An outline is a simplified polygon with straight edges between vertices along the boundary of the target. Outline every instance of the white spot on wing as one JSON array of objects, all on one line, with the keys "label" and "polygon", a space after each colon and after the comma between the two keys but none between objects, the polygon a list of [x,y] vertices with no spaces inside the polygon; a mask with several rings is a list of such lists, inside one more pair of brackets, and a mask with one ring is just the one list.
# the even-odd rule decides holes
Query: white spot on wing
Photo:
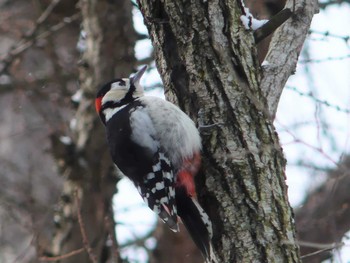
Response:
[{"label": "white spot on wing", "polygon": [[163,204],[167,204],[169,202],[168,197],[163,197],[160,199],[160,203]]},{"label": "white spot on wing", "polygon": [[166,172],[164,173],[163,174],[163,178],[167,179],[171,181],[172,181],[173,177],[173,174],[170,172]]},{"label": "white spot on wing", "polygon": [[159,154],[159,158],[165,161],[166,164],[170,166],[170,162],[168,158],[163,154],[165,153],[160,152]]},{"label": "white spot on wing", "polygon": [[157,182],[155,188],[157,189],[155,190],[160,190],[164,189],[164,186],[165,188],[164,182]]},{"label": "white spot on wing", "polygon": [[153,173],[154,172],[156,172],[161,170],[161,164],[159,161],[158,163],[152,166]]},{"label": "white spot on wing", "polygon": [[175,188],[171,186],[169,186],[169,192],[170,196],[175,196]]},{"label": "white spot on wing", "polygon": [[153,173],[148,173],[146,176],[147,180],[151,180],[151,179],[155,178],[155,174]]}]

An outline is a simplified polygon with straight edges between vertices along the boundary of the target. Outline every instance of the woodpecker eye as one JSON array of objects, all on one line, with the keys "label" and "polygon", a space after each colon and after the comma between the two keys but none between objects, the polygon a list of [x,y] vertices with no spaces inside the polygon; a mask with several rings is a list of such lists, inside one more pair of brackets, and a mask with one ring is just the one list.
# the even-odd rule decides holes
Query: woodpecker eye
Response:
[{"label": "woodpecker eye", "polygon": [[125,80],[121,79],[115,82],[111,83],[111,89],[123,89],[127,88],[128,85],[127,84]]}]

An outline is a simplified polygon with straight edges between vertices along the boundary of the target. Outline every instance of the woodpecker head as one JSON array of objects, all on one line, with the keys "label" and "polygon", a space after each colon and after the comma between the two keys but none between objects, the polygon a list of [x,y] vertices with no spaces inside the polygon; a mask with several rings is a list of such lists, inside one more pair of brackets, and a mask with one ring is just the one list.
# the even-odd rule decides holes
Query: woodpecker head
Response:
[{"label": "woodpecker head", "polygon": [[107,112],[127,104],[133,101],[137,98],[143,96],[143,88],[139,83],[142,76],[146,70],[148,66],[143,66],[139,71],[135,73],[132,77],[128,78],[115,79],[103,85],[101,89],[97,93],[95,101],[95,107],[98,114],[99,114],[102,121],[104,124],[106,121],[106,116]]}]

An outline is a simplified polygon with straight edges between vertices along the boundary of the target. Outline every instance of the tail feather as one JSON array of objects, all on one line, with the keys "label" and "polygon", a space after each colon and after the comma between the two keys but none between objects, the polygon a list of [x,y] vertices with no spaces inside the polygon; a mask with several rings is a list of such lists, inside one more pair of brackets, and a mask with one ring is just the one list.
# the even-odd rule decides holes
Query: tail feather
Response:
[{"label": "tail feather", "polygon": [[191,236],[194,242],[197,246],[205,258],[207,262],[216,262],[214,257],[211,243],[212,233],[212,225],[207,214],[205,212],[195,199],[187,195],[186,191],[184,187],[176,187],[176,202],[178,211],[178,215],[182,220],[187,230]]}]

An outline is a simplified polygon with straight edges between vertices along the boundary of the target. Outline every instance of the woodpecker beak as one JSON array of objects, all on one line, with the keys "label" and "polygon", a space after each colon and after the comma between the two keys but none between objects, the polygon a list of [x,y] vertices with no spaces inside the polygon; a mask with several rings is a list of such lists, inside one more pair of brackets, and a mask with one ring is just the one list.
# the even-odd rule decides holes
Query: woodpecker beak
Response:
[{"label": "woodpecker beak", "polygon": [[142,76],[145,72],[147,68],[147,65],[144,66],[130,78],[131,83],[135,85],[136,86],[135,84],[138,84]]}]

